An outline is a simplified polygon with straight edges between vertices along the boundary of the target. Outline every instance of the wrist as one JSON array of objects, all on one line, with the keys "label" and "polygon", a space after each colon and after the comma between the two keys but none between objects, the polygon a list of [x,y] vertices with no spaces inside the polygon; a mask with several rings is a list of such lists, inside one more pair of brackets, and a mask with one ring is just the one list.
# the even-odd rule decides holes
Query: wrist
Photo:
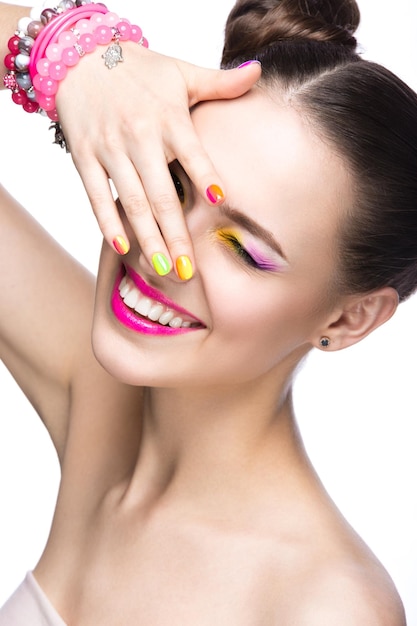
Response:
[{"label": "wrist", "polygon": [[128,75],[132,76],[141,59],[152,53],[147,48],[130,41],[124,41],[122,45],[122,60],[117,67],[117,72],[112,73],[106,65],[103,56],[108,46],[97,46],[95,50],[83,57],[67,74],[65,80],[61,81],[55,100],[58,117],[61,121],[61,115],[68,112],[70,107],[72,107],[76,97],[77,101],[84,102],[85,107],[89,105],[89,97],[96,92],[99,85],[108,85],[110,80],[116,90],[122,79]]}]

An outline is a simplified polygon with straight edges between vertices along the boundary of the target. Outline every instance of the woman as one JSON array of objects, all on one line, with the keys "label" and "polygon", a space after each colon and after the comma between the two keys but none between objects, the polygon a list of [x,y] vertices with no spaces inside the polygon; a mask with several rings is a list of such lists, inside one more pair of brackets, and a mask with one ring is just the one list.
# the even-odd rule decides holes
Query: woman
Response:
[{"label": "woman", "polygon": [[[194,110],[193,119],[199,139],[224,180],[228,201],[209,209],[177,162],[171,170],[194,247],[196,271],[191,281],[183,281],[173,272],[161,278],[144,257],[121,210],[132,250],[122,259],[104,245],[99,271],[93,329],[94,357],[89,346],[93,285],[90,278],[44,236],[5,194],[3,200],[8,246],[5,263],[19,243],[21,251],[6,274],[5,292],[12,294],[20,265],[34,302],[47,275],[49,296],[42,299],[43,319],[34,321],[28,338],[27,324],[14,302],[3,326],[5,359],[47,423],[62,463],[63,478],[51,536],[31,583],[66,623],[194,623],[404,624],[402,606],[386,573],[335,509],[310,465],[298,433],[292,409],[291,386],[294,370],[314,345],[328,351],[353,345],[389,318],[416,285],[413,275],[415,206],[416,97],[386,72],[355,57],[353,33],[358,17],[354,4],[338,17],[346,27],[320,26],[312,16],[283,14],[284,3],[279,4],[271,42],[279,39],[271,67],[265,34],[249,11],[242,20],[240,2],[228,23],[224,63],[236,63],[260,55],[264,76],[258,87],[236,101],[205,103]],[[370,231],[385,254],[369,249],[365,228],[375,204],[375,189],[379,200]],[[401,218],[402,242],[397,252],[392,244],[393,224]],[[252,18],[256,22],[248,44],[234,33],[247,32]],[[168,332],[161,317],[173,313],[178,322]],[[393,130],[384,127],[380,88]],[[370,142],[379,159],[361,161]],[[286,43],[289,25],[304,37]],[[383,197],[391,214],[378,221]],[[360,114],[365,88],[367,118]],[[349,114],[344,120],[339,112],[349,104]],[[145,321],[150,311],[161,323]],[[393,156],[398,169],[391,178]],[[353,134],[354,152],[346,140]],[[398,115],[400,103],[408,117]]]}]

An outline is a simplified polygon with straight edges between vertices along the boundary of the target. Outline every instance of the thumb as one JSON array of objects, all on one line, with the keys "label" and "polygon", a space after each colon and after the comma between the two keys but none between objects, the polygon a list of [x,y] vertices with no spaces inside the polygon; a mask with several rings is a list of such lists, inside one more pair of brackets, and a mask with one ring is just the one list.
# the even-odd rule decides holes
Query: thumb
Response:
[{"label": "thumb", "polygon": [[188,66],[187,79],[190,107],[198,102],[206,100],[223,99],[229,99],[239,97],[248,91],[260,77],[262,72],[261,65],[258,61],[250,61],[237,68],[226,70],[217,70],[201,68],[196,66]]}]

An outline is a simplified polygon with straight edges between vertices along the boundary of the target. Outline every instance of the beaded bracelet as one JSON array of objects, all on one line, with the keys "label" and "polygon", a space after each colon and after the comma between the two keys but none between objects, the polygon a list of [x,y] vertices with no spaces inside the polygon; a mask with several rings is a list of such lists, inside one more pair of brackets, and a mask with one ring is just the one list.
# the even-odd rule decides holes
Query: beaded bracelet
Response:
[{"label": "beaded bracelet", "polygon": [[12,90],[12,98],[15,103],[22,105],[27,112],[44,112],[37,102],[32,83],[32,78],[29,72],[30,58],[36,39],[40,39],[43,31],[47,32],[51,27],[50,23],[60,15],[78,7],[88,4],[94,5],[88,0],[77,0],[73,2],[69,0],[64,0],[55,8],[47,8],[43,9],[33,8],[30,13],[30,17],[21,18],[18,23],[17,30],[8,43],[10,54],[6,55],[4,62],[7,71],[4,81],[5,86]]},{"label": "beaded bracelet", "polygon": [[8,41],[9,52],[3,61],[7,71],[3,81],[5,86],[12,90],[12,100],[29,113],[36,112],[46,115],[55,123],[51,125],[55,130],[55,142],[69,150],[58,121],[58,116],[55,105],[55,98],[60,82],[66,77],[68,69],[76,64],[86,53],[93,52],[98,45],[110,45],[102,56],[107,67],[111,69],[123,60],[120,42],[130,40],[148,48],[148,42],[143,36],[140,27],[132,24],[125,18],[120,19],[117,14],[111,12],[101,3],[94,3],[89,0],[62,0],[57,8],[47,8],[40,12],[33,8],[30,16],[19,20],[16,32]]}]

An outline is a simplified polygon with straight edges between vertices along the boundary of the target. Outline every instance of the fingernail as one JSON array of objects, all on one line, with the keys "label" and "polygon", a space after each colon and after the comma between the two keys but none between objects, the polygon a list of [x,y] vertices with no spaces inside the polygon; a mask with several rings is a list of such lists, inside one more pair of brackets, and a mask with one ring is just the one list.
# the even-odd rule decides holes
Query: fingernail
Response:
[{"label": "fingernail", "polygon": [[217,204],[221,202],[224,198],[224,194],[221,188],[217,185],[212,184],[214,185],[210,185],[206,190],[206,193],[207,197],[212,204]]},{"label": "fingernail", "polygon": [[119,235],[113,239],[113,245],[118,254],[123,255],[127,254],[129,250],[129,245],[126,241],[123,236]]},{"label": "fingernail", "polygon": [[240,69],[250,65],[255,64],[261,65],[261,63],[257,60],[249,60],[240,64],[237,69]]},{"label": "fingernail", "polygon": [[168,260],[166,256],[162,253],[157,252],[152,257],[152,263],[154,268],[158,275],[163,276],[167,275],[170,270],[170,265]]},{"label": "fingernail", "polygon": [[187,255],[182,255],[177,258],[176,263],[176,267],[178,275],[180,279],[185,281],[191,279],[193,275],[193,269],[191,261]]}]

